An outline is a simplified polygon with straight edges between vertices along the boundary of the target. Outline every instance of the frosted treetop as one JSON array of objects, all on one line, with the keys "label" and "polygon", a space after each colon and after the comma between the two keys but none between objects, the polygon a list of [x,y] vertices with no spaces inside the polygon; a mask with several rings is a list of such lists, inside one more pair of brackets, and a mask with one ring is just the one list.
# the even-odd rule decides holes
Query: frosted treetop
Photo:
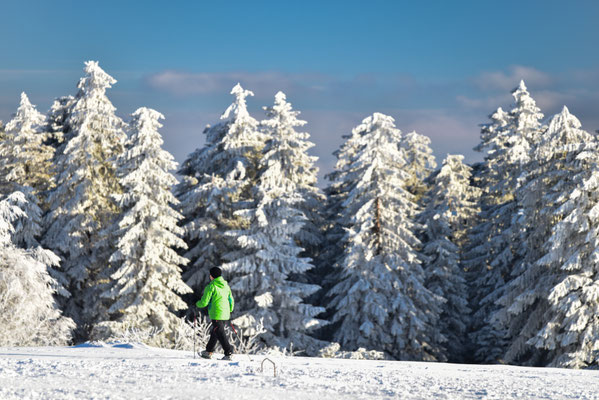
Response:
[{"label": "frosted treetop", "polygon": [[575,129],[579,129],[582,126],[580,122],[577,117],[570,113],[568,108],[564,104],[562,111],[554,116],[551,120],[549,130],[553,132],[560,129],[556,127],[567,126]]},{"label": "frosted treetop", "polygon": [[286,95],[282,91],[278,91],[275,96],[275,103],[277,104],[281,104],[286,102]]},{"label": "frosted treetop", "polygon": [[394,122],[395,122],[394,118],[381,113],[376,112],[364,119],[361,124],[356,127],[353,132],[355,134],[364,131],[370,130],[372,126],[379,126],[383,128],[394,130],[398,132],[400,130],[396,128]]},{"label": "frosted treetop", "polygon": [[29,127],[35,124],[39,124],[43,123],[45,117],[35,109],[35,107],[30,102],[28,97],[25,92],[21,92],[21,97],[20,104],[14,117],[6,126],[6,130],[10,132],[14,129],[20,129],[21,124],[29,124]]},{"label": "frosted treetop", "polygon": [[96,61],[86,61],[84,70],[87,76],[83,77],[78,84],[78,88],[85,92],[96,90],[105,91],[105,89],[112,87],[117,81],[111,76],[106,73],[103,69],[99,67],[99,63]]},{"label": "frosted treetop", "polygon": [[[512,113],[516,112],[519,114],[524,115],[524,120],[528,122],[522,126],[522,122],[518,123],[520,129],[527,129],[525,125],[530,125],[529,128],[533,128],[539,125],[539,122],[544,116],[536,105],[535,100],[530,95],[523,81],[521,81],[519,86],[512,93],[516,103],[516,109],[512,110]],[[518,119],[522,118],[521,115]]]},{"label": "frosted treetop", "polygon": [[268,117],[275,117],[275,121],[263,121],[262,123],[266,125],[275,125],[283,120],[291,126],[295,127],[299,126],[303,126],[308,123],[302,120],[296,119],[300,112],[292,109],[291,103],[287,102],[285,93],[279,91],[275,96],[275,101],[273,107],[264,106],[263,109],[265,110]]},{"label": "frosted treetop", "polygon": [[519,99],[523,97],[530,97],[530,95],[525,84],[523,80],[521,80],[519,86],[512,91],[512,95],[517,102],[518,100]]},{"label": "frosted treetop", "polygon": [[[275,96],[275,100],[273,109],[276,110],[283,112],[290,112],[292,107],[291,108],[291,104],[286,101],[286,95],[282,91],[278,91]],[[294,111],[292,115],[296,116],[300,113],[298,111]],[[268,110],[268,107],[264,107],[265,110]]]},{"label": "frosted treetop", "polygon": [[240,119],[251,118],[247,110],[246,97],[250,96],[254,96],[254,93],[251,91],[243,89],[239,82],[231,89],[231,94],[235,96],[235,100],[227,109],[221,117],[222,120],[231,120]]},{"label": "frosted treetop", "polygon": [[32,107],[32,105],[30,102],[28,97],[25,92],[23,92],[21,93],[20,102],[20,107],[18,108],[25,107]]},{"label": "frosted treetop", "polygon": [[145,107],[139,107],[131,116],[143,122],[142,124],[148,122],[152,124],[152,128],[155,127],[161,127],[162,125],[158,121],[165,118],[163,114],[153,109]]}]

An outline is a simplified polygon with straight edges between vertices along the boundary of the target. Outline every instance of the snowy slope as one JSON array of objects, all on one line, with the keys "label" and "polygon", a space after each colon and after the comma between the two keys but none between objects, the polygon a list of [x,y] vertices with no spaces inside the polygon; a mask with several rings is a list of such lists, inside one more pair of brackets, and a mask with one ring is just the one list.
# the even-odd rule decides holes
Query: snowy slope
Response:
[{"label": "snowy slope", "polygon": [[232,362],[213,360],[194,359],[191,352],[173,351],[128,344],[102,344],[73,347],[18,348],[0,348],[0,399],[184,399],[201,398],[238,400],[245,399],[323,399],[336,398],[359,399],[406,398],[427,399],[507,399],[514,398],[537,399],[599,399],[599,371],[531,368],[430,363],[325,359],[296,357],[272,357],[277,366],[276,378],[270,364],[260,373],[260,365],[265,356],[240,355]]}]

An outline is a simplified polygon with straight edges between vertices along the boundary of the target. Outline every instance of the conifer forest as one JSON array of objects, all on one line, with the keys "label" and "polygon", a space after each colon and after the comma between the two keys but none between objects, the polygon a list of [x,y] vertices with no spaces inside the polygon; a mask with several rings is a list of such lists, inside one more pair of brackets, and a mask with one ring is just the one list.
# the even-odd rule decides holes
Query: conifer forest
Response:
[{"label": "conifer forest", "polygon": [[261,115],[250,115],[247,105],[254,93],[238,84],[231,89],[231,104],[190,146],[194,149],[180,165],[163,147],[161,112],[141,106],[123,120],[109,99],[108,90],[118,82],[94,61],[87,61],[75,94],[58,97],[45,115],[33,106],[24,92],[12,118],[0,126],[0,346],[48,346],[112,340],[135,334],[149,345],[168,348],[183,347],[196,321],[208,322],[195,305],[208,281],[210,267],[220,267],[236,298],[232,321],[240,335],[238,350],[250,352],[263,349],[310,356],[360,352],[391,360],[488,363],[579,368],[599,367],[599,139],[593,127],[584,127],[565,105],[559,114],[545,117],[523,81],[514,83],[513,103],[500,105],[481,121],[479,151],[483,160],[469,166],[458,153],[436,161],[429,137],[397,127],[394,117],[375,112],[342,137],[334,169],[318,182],[317,158],[309,154],[314,146],[292,99],[279,91]]}]

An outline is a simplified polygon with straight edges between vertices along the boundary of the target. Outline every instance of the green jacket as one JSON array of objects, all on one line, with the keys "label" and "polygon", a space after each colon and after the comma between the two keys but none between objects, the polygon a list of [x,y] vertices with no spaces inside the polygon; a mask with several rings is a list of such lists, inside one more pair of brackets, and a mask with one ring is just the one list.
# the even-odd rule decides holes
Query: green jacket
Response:
[{"label": "green jacket", "polygon": [[234,300],[228,284],[222,277],[218,277],[209,283],[204,290],[202,298],[195,304],[199,308],[203,308],[209,305],[209,316],[211,320],[229,320],[234,308]]}]

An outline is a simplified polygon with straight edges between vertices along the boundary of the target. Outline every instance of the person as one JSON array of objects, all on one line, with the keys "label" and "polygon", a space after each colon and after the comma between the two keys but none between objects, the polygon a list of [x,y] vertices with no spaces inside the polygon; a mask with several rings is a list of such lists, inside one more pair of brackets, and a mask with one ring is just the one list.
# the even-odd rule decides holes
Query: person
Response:
[{"label": "person", "polygon": [[233,351],[225,332],[225,323],[229,320],[234,308],[234,300],[229,286],[222,276],[221,268],[216,267],[210,268],[210,278],[211,282],[205,288],[201,299],[195,304],[199,308],[203,308],[209,306],[208,311],[212,324],[210,337],[205,351],[200,352],[201,357],[211,359],[218,340],[220,343],[224,352],[223,360],[231,360]]}]

